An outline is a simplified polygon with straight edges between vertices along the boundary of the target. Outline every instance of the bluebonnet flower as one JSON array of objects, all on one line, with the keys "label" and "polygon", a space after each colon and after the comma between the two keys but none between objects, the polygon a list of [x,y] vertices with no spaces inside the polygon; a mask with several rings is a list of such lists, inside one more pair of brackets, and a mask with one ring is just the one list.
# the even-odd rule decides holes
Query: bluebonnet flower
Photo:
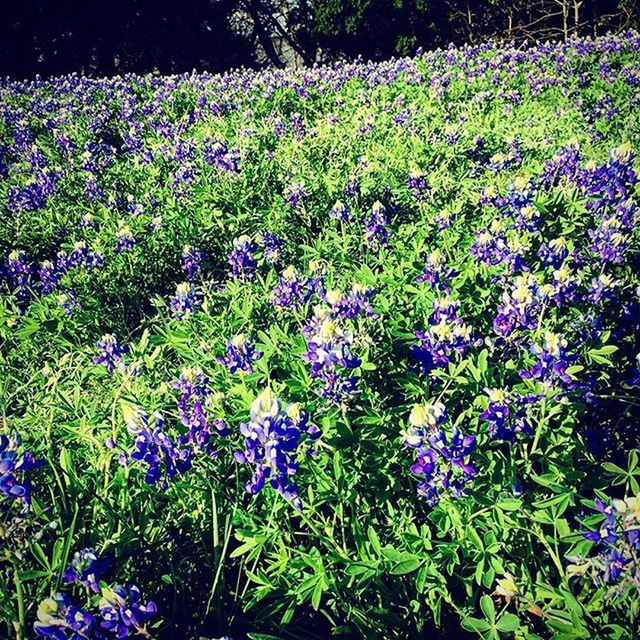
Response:
[{"label": "bluebonnet flower", "polygon": [[371,300],[375,294],[375,288],[364,285],[354,283],[350,292],[345,295],[341,290],[330,290],[325,292],[321,296],[331,307],[332,312],[338,318],[347,318],[352,319],[361,314],[378,320],[379,316],[374,310],[371,304]]},{"label": "bluebonnet flower", "polygon": [[319,390],[319,394],[335,403],[339,403],[356,392],[358,377],[346,374],[361,365],[361,361],[352,355],[351,349],[354,339],[354,333],[344,328],[329,307],[317,306],[314,310],[314,314],[309,323],[303,330],[307,343],[308,351],[301,357],[311,363],[311,377],[323,382],[324,386]]},{"label": "bluebonnet flower", "polygon": [[222,170],[235,174],[240,172],[240,151],[236,148],[229,148],[226,142],[218,140],[214,141],[206,139],[203,143],[203,150],[205,161],[210,165]]},{"label": "bluebonnet flower", "polygon": [[233,240],[233,249],[228,255],[228,259],[232,269],[231,274],[234,277],[245,277],[251,279],[253,276],[257,267],[256,253],[257,249],[256,243],[247,235],[241,235]]},{"label": "bluebonnet flower", "polygon": [[63,574],[64,583],[79,583],[97,593],[99,590],[99,582],[102,575],[110,566],[110,562],[108,558],[100,558],[94,549],[84,549],[78,552],[75,552],[70,564],[65,570]]},{"label": "bluebonnet flower", "polygon": [[531,422],[527,408],[538,399],[534,396],[519,396],[502,389],[486,389],[489,400],[488,407],[480,414],[479,418],[488,423],[488,431],[490,436],[496,440],[515,441],[517,434],[532,434]]},{"label": "bluebonnet flower", "polygon": [[446,367],[456,354],[463,357],[472,343],[472,329],[457,315],[461,304],[456,300],[448,297],[444,297],[434,301],[434,312],[429,319],[429,328],[425,331],[414,332],[420,343],[411,347],[411,353],[417,361],[421,371],[425,375],[431,373],[434,369]]},{"label": "bluebonnet flower", "polygon": [[456,215],[448,208],[443,208],[436,212],[434,216],[434,221],[439,230],[442,231],[450,227],[456,219]]},{"label": "bluebonnet flower", "polygon": [[154,232],[160,231],[166,224],[161,216],[157,215],[152,217],[147,227]]},{"label": "bluebonnet flower", "polygon": [[552,240],[547,244],[542,244],[538,252],[538,255],[546,266],[551,266],[557,269],[562,265],[569,254],[569,250],[567,242],[565,238],[560,237]]},{"label": "bluebonnet flower", "polygon": [[56,298],[59,305],[65,312],[67,315],[71,314],[74,309],[81,308],[81,305],[78,301],[75,292],[71,290],[60,294]]},{"label": "bluebonnet flower", "polygon": [[588,235],[591,240],[591,244],[589,250],[597,254],[603,264],[622,262],[624,254],[628,247],[629,243],[629,239],[624,226],[620,219],[614,216],[610,216],[602,220],[599,227],[595,230],[589,230]]},{"label": "bluebonnet flower", "polygon": [[263,354],[256,350],[252,339],[244,334],[239,334],[229,341],[226,348],[226,356],[217,358],[219,363],[227,367],[231,373],[235,373],[238,369],[250,374],[253,373],[252,362],[261,358]]},{"label": "bluebonnet flower", "polygon": [[315,279],[299,274],[294,266],[290,266],[283,271],[277,286],[274,289],[269,299],[272,304],[281,309],[296,309],[302,304],[308,301],[315,290],[320,279]]},{"label": "bluebonnet flower", "polygon": [[568,558],[572,563],[567,568],[567,573],[571,578],[588,577],[598,586],[606,588],[605,597],[612,598],[630,588],[635,592],[640,589],[640,568],[637,555],[640,548],[640,495],[627,497],[621,500],[614,500],[612,505],[599,498],[595,499],[595,509],[605,517],[597,528],[584,532],[582,537],[596,544],[597,555],[589,557],[576,556]]},{"label": "bluebonnet flower", "polygon": [[129,226],[121,222],[116,234],[116,242],[115,253],[120,253],[125,250],[131,250],[136,242]]},{"label": "bluebonnet flower", "polygon": [[236,452],[235,457],[240,464],[248,463],[254,466],[254,472],[251,480],[244,486],[247,492],[257,494],[262,490],[268,480],[272,486],[298,509],[302,508],[298,485],[291,479],[299,471],[298,452],[303,433],[313,441],[320,436],[320,430],[310,422],[307,413],[297,404],[292,404],[285,407],[268,387],[255,399],[250,408],[250,422],[241,424],[240,430],[245,439],[245,450]]},{"label": "bluebonnet flower", "polygon": [[186,434],[179,439],[182,444],[190,444],[198,450],[202,450],[212,457],[216,457],[217,453],[213,448],[212,427],[218,435],[226,435],[228,431],[226,421],[218,419],[210,419],[206,409],[212,402],[212,394],[208,387],[209,379],[199,367],[186,366],[182,370],[179,379],[172,382],[172,386],[181,393],[178,405],[180,419],[182,423],[188,430]]},{"label": "bluebonnet flower", "polygon": [[37,621],[33,624],[36,635],[53,640],[78,640],[92,638],[97,624],[94,616],[80,608],[72,604],[68,596],[62,593],[55,593],[50,597],[43,600],[39,605],[37,612]]},{"label": "bluebonnet flower", "polygon": [[380,202],[376,201],[373,206],[371,212],[366,217],[364,221],[366,234],[365,236],[366,242],[374,248],[378,248],[387,245],[392,232],[388,228],[389,223],[384,205]]},{"label": "bluebonnet flower", "polygon": [[475,233],[475,239],[473,244],[469,249],[469,253],[488,265],[496,265],[502,262],[510,252],[507,243],[507,239],[505,233],[505,222],[497,219],[492,222],[490,228]]},{"label": "bluebonnet flower", "polygon": [[348,207],[343,201],[337,200],[331,209],[329,213],[330,218],[345,222],[353,219],[353,216]]},{"label": "bluebonnet flower", "polygon": [[82,228],[89,229],[93,229],[97,228],[97,224],[96,224],[94,216],[90,213],[85,213],[80,220],[80,224]]},{"label": "bluebonnet flower", "polygon": [[189,245],[185,245],[183,249],[182,258],[182,269],[186,272],[187,280],[193,280],[200,276],[202,269],[202,264],[207,255],[204,252],[196,249]]},{"label": "bluebonnet flower", "polygon": [[464,436],[454,427],[449,437],[441,427],[446,419],[446,410],[441,403],[426,405],[414,405],[409,419],[410,427],[404,434],[403,444],[415,450],[415,460],[411,467],[411,471],[422,478],[417,489],[418,497],[425,498],[430,507],[435,507],[445,493],[449,493],[452,497],[457,498],[465,494],[467,484],[477,475],[477,471],[470,461],[470,456],[475,446],[476,436]]},{"label": "bluebonnet flower", "polygon": [[299,181],[288,186],[285,192],[285,202],[293,207],[297,207],[307,195],[304,183]]},{"label": "bluebonnet flower", "polygon": [[551,332],[545,332],[543,344],[534,343],[531,348],[531,352],[537,357],[537,362],[527,370],[522,370],[519,375],[524,379],[538,380],[551,388],[556,382],[563,388],[568,390],[575,388],[576,384],[566,370],[578,356],[567,352],[567,341],[558,334]]},{"label": "bluebonnet flower", "polygon": [[117,585],[111,588],[102,588],[102,598],[98,605],[101,617],[100,628],[112,634],[117,638],[126,638],[133,634],[147,635],[145,626],[147,622],[157,614],[157,607],[153,601],[149,601],[145,604],[141,603],[141,596],[139,588],[135,585],[131,584],[126,586]]},{"label": "bluebonnet flower", "polygon": [[141,408],[125,406],[123,410],[128,431],[135,439],[134,446],[132,450],[126,454],[121,454],[118,459],[122,465],[128,465],[130,459],[148,465],[144,480],[150,485],[155,485],[159,480],[163,488],[167,488],[168,480],[179,474],[183,474],[191,468],[193,454],[191,450],[181,446],[165,433],[163,415],[157,412],[153,415],[153,425],[150,427],[148,414]]},{"label": "bluebonnet flower", "polygon": [[594,277],[591,282],[587,295],[587,299],[594,303],[598,303],[604,300],[617,300],[617,291],[620,286],[620,281],[610,275],[602,272],[598,277]]},{"label": "bluebonnet flower", "polygon": [[552,297],[559,308],[567,303],[575,302],[578,298],[577,292],[581,282],[581,277],[572,271],[570,263],[566,262],[553,272],[553,290]]},{"label": "bluebonnet flower", "polygon": [[640,353],[638,353],[635,358],[636,366],[632,369],[631,374],[626,383],[630,386],[640,386]]},{"label": "bluebonnet flower", "polygon": [[196,289],[192,283],[188,282],[178,284],[175,293],[170,302],[170,307],[175,316],[178,320],[185,320],[192,317],[197,307],[202,303],[199,297]]},{"label": "bluebonnet flower", "polygon": [[608,544],[612,544],[618,541],[620,537],[616,530],[616,510],[615,506],[606,504],[603,500],[596,498],[595,503],[595,508],[606,517],[598,529],[583,533],[584,538],[593,542],[602,542]]},{"label": "bluebonnet flower", "polygon": [[43,465],[43,460],[36,460],[29,451],[20,451],[22,443],[21,435],[16,434],[12,439],[0,433],[0,498],[12,501],[18,501],[23,505],[28,508],[30,504],[33,487],[23,476],[27,472]]},{"label": "bluebonnet flower", "polygon": [[24,295],[29,284],[33,266],[29,263],[25,252],[21,250],[14,250],[9,255],[4,264],[4,273],[7,278],[12,289],[18,289],[20,294]]},{"label": "bluebonnet flower", "polygon": [[57,290],[60,284],[60,281],[64,273],[63,269],[60,268],[59,264],[45,259],[42,263],[39,269],[38,274],[41,285],[41,291],[44,295],[49,294]]},{"label": "bluebonnet flower", "polygon": [[125,365],[122,355],[129,351],[129,347],[120,345],[116,337],[112,334],[104,334],[97,344],[97,348],[101,351],[93,360],[95,364],[104,364],[109,373],[113,373],[116,367],[121,368]]},{"label": "bluebonnet flower", "polygon": [[517,329],[535,329],[538,324],[543,305],[547,303],[553,292],[553,286],[542,286],[534,274],[526,273],[515,277],[511,283],[510,289],[503,292],[502,298],[497,310],[497,314],[493,322],[494,330],[499,334],[505,337],[509,336]]},{"label": "bluebonnet flower", "polygon": [[284,244],[284,240],[279,236],[273,233],[265,231],[258,236],[258,241],[263,249],[263,255],[266,262],[270,264],[279,264],[282,258],[282,252]]},{"label": "bluebonnet flower", "polygon": [[450,280],[456,276],[457,272],[452,268],[446,266],[447,258],[445,254],[437,247],[427,258],[422,275],[416,277],[416,282],[426,282],[432,286],[444,291],[449,291]]},{"label": "bluebonnet flower", "polygon": [[414,168],[409,174],[407,182],[408,189],[415,199],[419,202],[425,201],[431,189],[428,179],[426,174]]}]

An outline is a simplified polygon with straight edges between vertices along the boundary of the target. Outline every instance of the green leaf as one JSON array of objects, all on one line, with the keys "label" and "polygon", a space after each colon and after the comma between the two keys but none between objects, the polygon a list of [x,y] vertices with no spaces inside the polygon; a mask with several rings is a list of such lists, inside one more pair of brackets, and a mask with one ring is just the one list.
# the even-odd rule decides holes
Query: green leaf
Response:
[{"label": "green leaf", "polygon": [[480,619],[472,617],[469,617],[462,621],[462,625],[465,630],[482,633],[489,630],[493,627],[485,620]]},{"label": "green leaf", "polygon": [[499,631],[510,632],[516,631],[520,626],[520,619],[515,615],[507,612],[501,616],[496,625],[496,627]]},{"label": "green leaf", "polygon": [[480,607],[484,614],[487,619],[493,625],[495,622],[495,607],[494,603],[492,599],[489,595],[483,595],[480,599]]},{"label": "green leaf", "polygon": [[395,564],[392,568],[390,572],[393,575],[402,575],[406,574],[411,573],[419,568],[423,563],[425,561],[418,558],[413,557],[399,562]]}]

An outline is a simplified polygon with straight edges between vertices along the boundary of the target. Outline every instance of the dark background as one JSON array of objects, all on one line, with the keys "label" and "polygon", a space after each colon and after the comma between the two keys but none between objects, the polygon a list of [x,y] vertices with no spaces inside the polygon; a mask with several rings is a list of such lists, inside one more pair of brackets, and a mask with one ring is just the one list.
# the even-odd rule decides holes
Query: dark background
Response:
[{"label": "dark background", "polygon": [[240,66],[297,66],[360,56],[371,60],[412,53],[419,47],[430,49],[451,43],[480,42],[493,38],[521,43],[542,39],[562,39],[577,35],[595,35],[637,26],[640,0],[247,0],[84,0],[0,0],[0,75],[21,78],[56,75],[73,72],[99,76],[130,72],[157,72],[165,74],[195,70],[221,71]]}]

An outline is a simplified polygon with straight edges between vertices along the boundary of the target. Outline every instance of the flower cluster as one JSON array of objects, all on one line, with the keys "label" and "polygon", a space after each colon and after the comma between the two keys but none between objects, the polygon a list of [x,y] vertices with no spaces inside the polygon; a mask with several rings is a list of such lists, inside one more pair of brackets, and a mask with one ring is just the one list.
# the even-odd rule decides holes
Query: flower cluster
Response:
[{"label": "flower cluster", "polygon": [[173,312],[177,320],[185,320],[192,317],[197,307],[201,305],[201,300],[194,285],[189,282],[179,283],[176,289],[176,293],[172,297],[170,301],[170,307]]},{"label": "flower cluster", "polygon": [[240,154],[238,148],[229,148],[226,142],[222,141],[217,141],[205,140],[203,144],[203,150],[204,158],[207,164],[221,170],[235,174],[240,172],[239,163],[240,165]]},{"label": "flower cluster", "polygon": [[595,543],[597,554],[589,557],[575,556],[568,558],[572,564],[567,567],[567,573],[574,578],[585,578],[606,589],[608,598],[614,598],[630,589],[636,597],[640,594],[640,565],[638,560],[640,549],[640,495],[615,500],[610,504],[599,498],[595,499],[595,509],[601,514],[599,526],[582,534],[585,539]]},{"label": "flower cluster", "polygon": [[448,292],[451,279],[455,277],[458,273],[452,268],[447,266],[447,256],[437,247],[427,258],[422,275],[416,277],[416,282],[426,282],[433,287]]},{"label": "flower cluster", "polygon": [[276,265],[280,263],[283,253],[284,241],[281,237],[274,233],[263,231],[258,237],[257,241],[262,247],[262,251],[264,259],[267,263]]},{"label": "flower cluster", "polygon": [[241,424],[240,430],[245,439],[245,450],[236,452],[235,457],[240,464],[251,464],[254,468],[253,476],[245,486],[247,493],[258,494],[269,480],[272,487],[298,508],[302,509],[302,502],[299,496],[299,487],[291,478],[297,474],[299,467],[297,459],[301,438],[305,434],[313,441],[320,436],[319,428],[310,423],[307,413],[297,404],[284,405],[268,387],[255,399],[250,408],[250,422]]},{"label": "flower cluster", "polygon": [[324,292],[321,296],[326,303],[330,305],[333,314],[338,318],[347,318],[352,319],[359,315],[378,319],[379,315],[374,311],[371,300],[375,294],[375,288],[355,283],[354,283],[350,292],[346,294],[339,290],[331,290]]},{"label": "flower cluster", "polygon": [[228,434],[226,421],[218,419],[210,419],[206,408],[212,404],[212,394],[208,387],[209,380],[199,367],[184,367],[179,378],[172,382],[172,386],[180,392],[180,398],[177,403],[181,422],[188,430],[186,434],[179,439],[181,443],[190,445],[197,451],[201,450],[214,458],[217,454],[213,447],[212,436],[212,427],[219,436]]},{"label": "flower cluster", "polygon": [[143,409],[126,406],[123,409],[128,432],[135,437],[133,449],[126,454],[121,454],[118,459],[122,465],[127,465],[130,460],[143,463],[148,467],[145,476],[145,482],[150,485],[154,485],[160,481],[162,488],[167,488],[168,480],[179,474],[183,474],[191,467],[193,454],[191,450],[181,446],[164,431],[164,418],[160,413],[156,412],[153,417],[153,423],[149,425],[149,417]]},{"label": "flower cluster", "polygon": [[422,477],[417,489],[418,497],[425,498],[430,507],[435,507],[446,493],[457,499],[465,494],[467,484],[477,475],[477,469],[470,463],[470,456],[475,446],[475,436],[461,434],[457,428],[453,428],[449,436],[442,428],[448,416],[444,404],[437,402],[424,405],[416,404],[412,409],[409,420],[409,427],[403,434],[403,444],[415,450],[415,460],[411,468],[412,473]]},{"label": "flower cluster", "polygon": [[283,271],[277,285],[274,289],[270,297],[270,302],[280,309],[296,309],[307,301],[322,285],[321,278],[315,279],[299,274],[295,267],[290,266]]},{"label": "flower cluster", "polygon": [[553,387],[555,383],[567,390],[575,388],[576,384],[573,379],[567,372],[567,368],[577,359],[576,355],[567,353],[567,341],[558,334],[551,332],[545,332],[543,344],[534,343],[531,347],[531,351],[538,359],[530,369],[520,371],[520,376],[524,379],[538,380],[546,386]]},{"label": "flower cluster", "polygon": [[116,232],[116,242],[115,253],[120,253],[123,251],[130,251],[136,242],[130,227],[122,222]]},{"label": "flower cluster", "polygon": [[43,465],[43,460],[36,460],[29,451],[21,451],[22,440],[20,435],[16,434],[12,439],[0,433],[0,494],[2,511],[7,508],[7,500],[11,503],[18,500],[25,508],[29,506],[33,489],[32,485],[24,477],[25,473]]},{"label": "flower cluster", "polygon": [[68,584],[74,583],[78,583],[96,593],[99,593],[99,582],[101,577],[110,566],[110,562],[108,558],[100,558],[94,549],[85,549],[75,552],[70,564],[65,570],[63,574],[64,582]]},{"label": "flower cluster", "polygon": [[435,369],[446,367],[455,355],[464,356],[472,343],[472,328],[458,316],[460,302],[447,296],[434,301],[434,312],[429,319],[429,328],[425,331],[419,331],[415,332],[416,337],[420,340],[420,344],[412,345],[411,350],[412,355],[417,361],[421,372],[426,375],[430,373]]},{"label": "flower cluster", "polygon": [[142,603],[139,589],[135,584],[124,586],[103,587],[101,591],[102,596],[98,604],[98,613],[95,615],[72,603],[70,597],[64,593],[56,593],[41,602],[37,612],[37,620],[34,624],[34,630],[37,636],[54,640],[106,640],[111,638],[120,640],[135,635],[140,635],[151,638],[146,628],[147,623],[157,614],[157,608],[154,602]]},{"label": "flower cluster", "polygon": [[129,352],[129,347],[125,345],[120,345],[115,335],[111,334],[104,334],[97,344],[100,354],[93,359],[95,364],[104,364],[110,374],[117,368],[121,370],[126,369],[122,355]]},{"label": "flower cluster", "polygon": [[202,272],[202,264],[206,256],[205,252],[196,249],[189,245],[185,245],[183,249],[182,258],[182,268],[186,275],[188,280],[195,280]]},{"label": "flower cluster", "polygon": [[371,212],[366,216],[364,221],[366,234],[365,237],[367,243],[374,249],[387,245],[392,232],[388,227],[389,223],[385,206],[381,202],[376,201],[373,206]]},{"label": "flower cluster", "polygon": [[252,339],[244,334],[239,334],[227,343],[225,356],[217,358],[218,362],[228,368],[231,374],[239,370],[250,374],[253,373],[252,362],[261,358],[263,354],[256,349]]},{"label": "flower cluster", "polygon": [[518,434],[530,435],[533,430],[531,425],[530,408],[533,403],[537,402],[538,398],[532,395],[523,396],[503,389],[486,389],[489,400],[487,408],[480,414],[479,418],[488,423],[488,432],[492,439],[511,442],[516,440]]},{"label": "flower cluster", "polygon": [[330,218],[343,222],[347,222],[353,219],[353,215],[350,211],[348,207],[343,201],[337,200],[331,209],[329,214]]},{"label": "flower cluster", "polygon": [[510,283],[510,289],[504,291],[493,323],[494,331],[504,337],[509,337],[516,329],[534,329],[538,326],[543,307],[549,301],[549,297],[553,292],[553,286],[541,285],[538,279],[532,273],[525,273],[514,278]]},{"label": "flower cluster", "polygon": [[256,257],[257,245],[248,235],[241,235],[233,240],[233,249],[228,255],[228,259],[232,269],[231,274],[234,277],[252,278],[257,267],[257,261]]},{"label": "flower cluster", "polygon": [[351,349],[354,339],[354,335],[352,331],[345,329],[343,325],[332,309],[326,306],[319,305],[315,307],[313,316],[303,330],[306,339],[308,351],[301,356],[311,364],[311,377],[319,380],[325,385],[319,390],[319,394],[335,403],[341,402],[356,392],[358,377],[348,373],[361,365],[361,361],[352,355]]}]

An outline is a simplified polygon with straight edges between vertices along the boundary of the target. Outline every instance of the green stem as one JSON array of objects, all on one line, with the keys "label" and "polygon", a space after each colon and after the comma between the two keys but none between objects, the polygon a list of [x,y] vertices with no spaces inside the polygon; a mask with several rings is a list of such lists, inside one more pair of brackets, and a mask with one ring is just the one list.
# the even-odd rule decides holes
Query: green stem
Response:
[{"label": "green stem", "polygon": [[18,625],[16,629],[16,640],[21,640],[24,638],[25,628],[25,616],[24,593],[22,585],[17,567],[14,567],[14,581],[16,592],[18,611]]}]

